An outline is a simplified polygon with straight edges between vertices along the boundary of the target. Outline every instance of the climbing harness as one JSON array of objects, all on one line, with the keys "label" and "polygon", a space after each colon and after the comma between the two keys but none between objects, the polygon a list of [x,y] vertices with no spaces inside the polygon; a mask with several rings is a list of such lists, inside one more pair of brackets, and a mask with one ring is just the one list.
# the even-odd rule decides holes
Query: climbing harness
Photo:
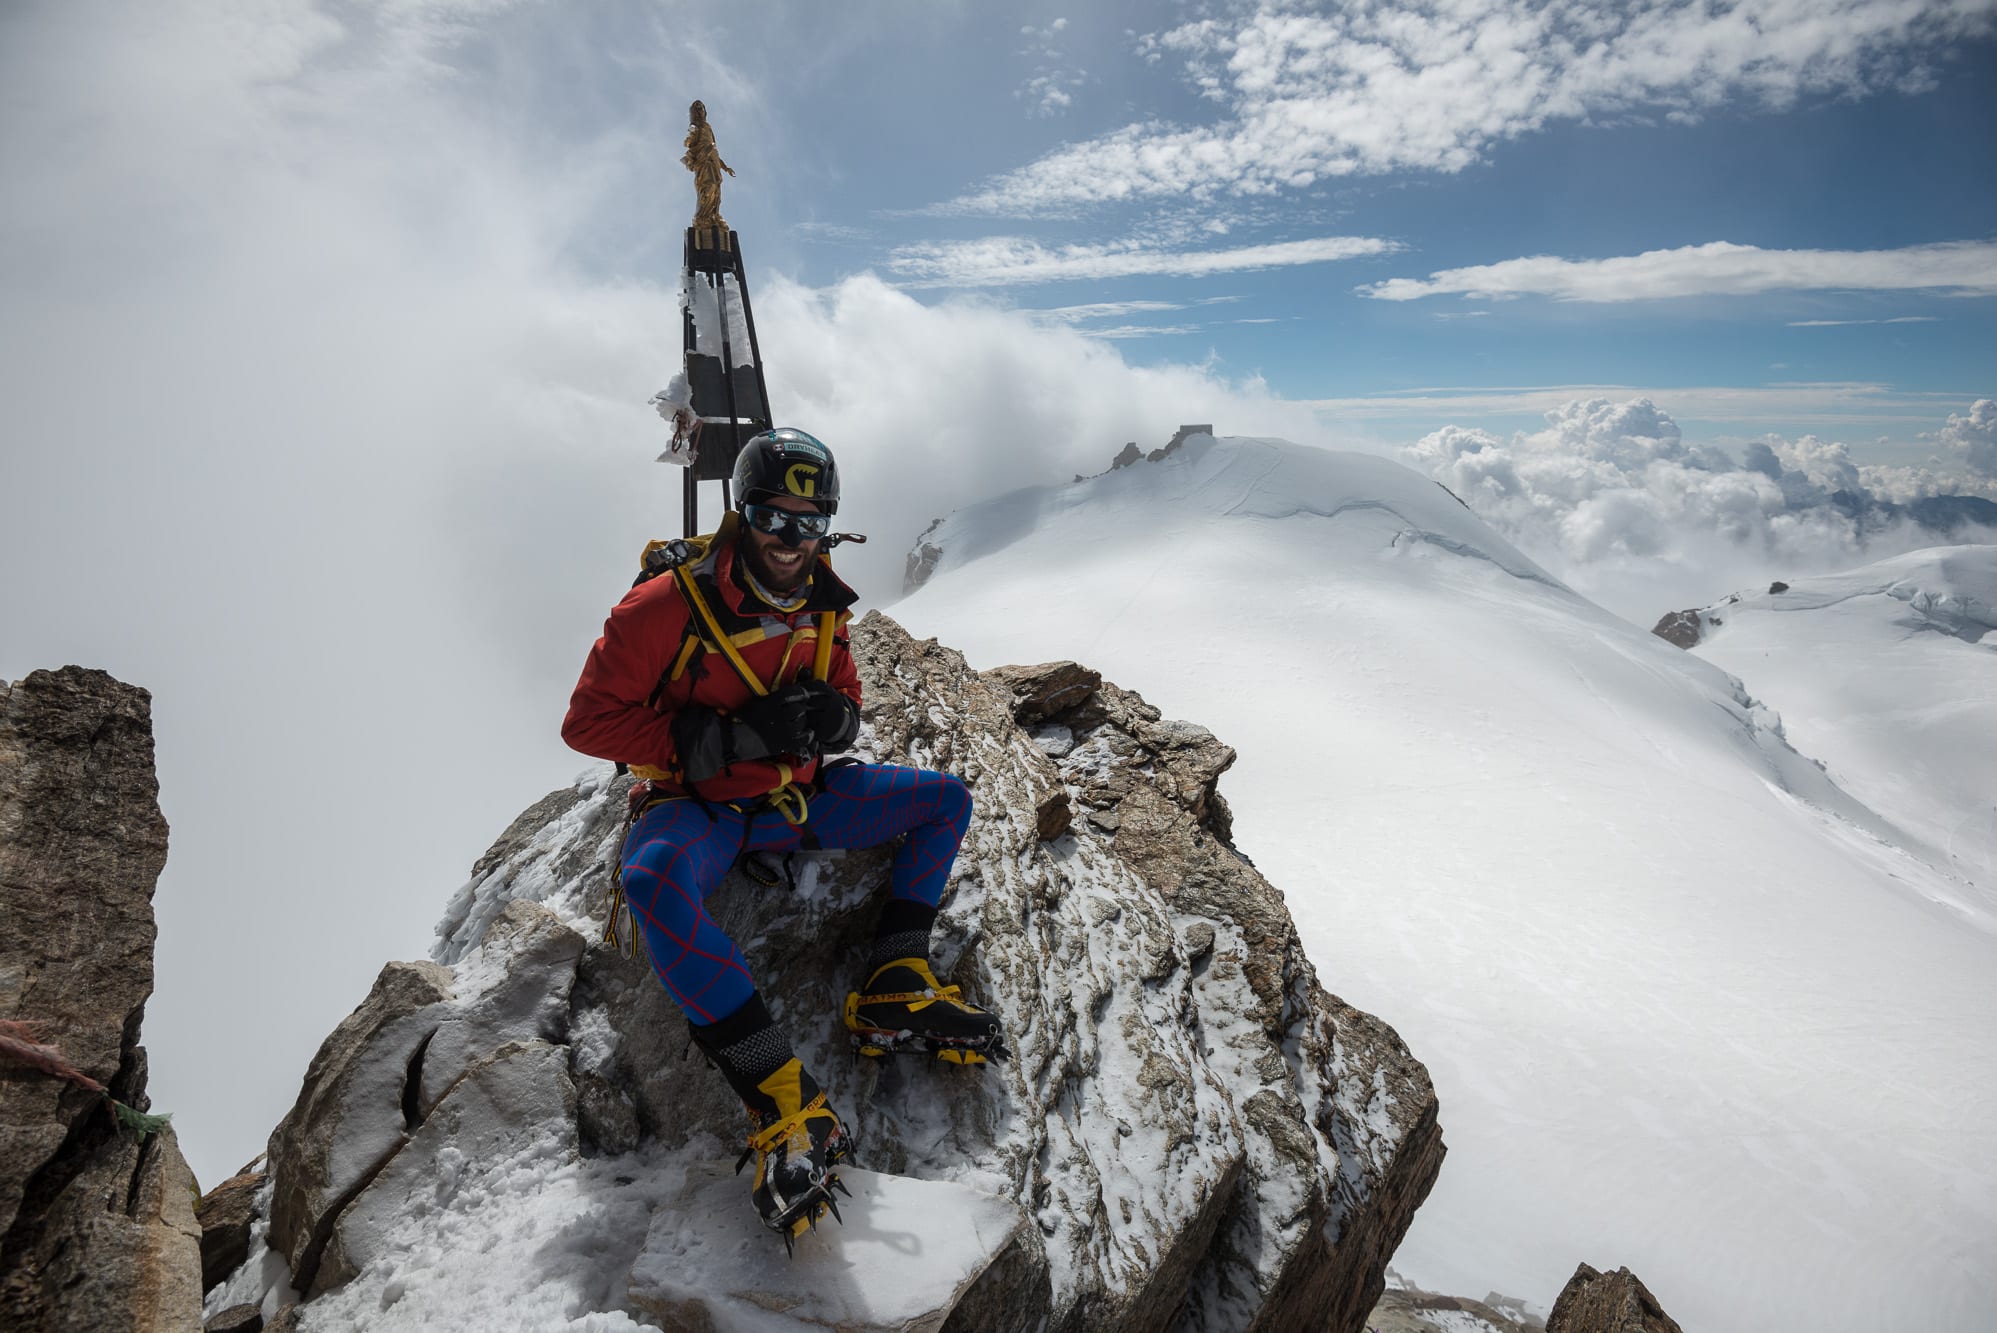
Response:
[{"label": "climbing harness", "polygon": [[[655,689],[652,704],[657,705],[659,691],[683,678],[706,651],[720,654],[755,697],[767,696],[774,686],[786,683],[782,677],[808,628],[814,641],[810,678],[827,681],[841,612],[821,612],[807,625],[795,626],[771,682],[766,684],[741,654],[694,577],[693,570],[717,544],[733,537],[740,519],[730,511],[715,533],[699,537],[655,540],[645,546],[634,588],[660,576],[673,578],[691,614],[670,670]],[[602,938],[603,945],[638,958],[641,935],[622,888],[622,849],[638,819],[654,805],[670,799],[691,799],[705,806],[720,804],[747,816],[743,840],[746,845],[756,816],[773,809],[789,824],[802,830],[808,825],[810,795],[822,788],[822,775],[834,767],[859,761],[848,758],[821,762],[816,780],[800,784],[789,765],[775,760],[779,780],[752,809],[733,801],[713,803],[690,793],[659,792],[652,785],[655,775],[678,781],[678,773],[641,769],[642,782],[633,789],[617,844],[618,854],[612,869],[612,893]],[[783,883],[795,891],[796,877],[791,853],[782,857],[780,872],[754,853],[745,853],[737,862],[750,878],[767,889]],[[835,532],[824,539],[823,551],[846,541],[865,542],[865,536]],[[622,916],[629,943],[619,931]],[[618,772],[629,770],[620,762]]]}]

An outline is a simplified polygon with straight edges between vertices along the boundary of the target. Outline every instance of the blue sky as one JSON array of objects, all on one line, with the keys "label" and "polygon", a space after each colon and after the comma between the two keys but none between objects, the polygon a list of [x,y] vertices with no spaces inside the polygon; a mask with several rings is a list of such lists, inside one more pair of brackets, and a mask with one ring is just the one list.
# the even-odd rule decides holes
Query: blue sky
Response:
[{"label": "blue sky", "polygon": [[[1934,451],[1920,436],[1989,391],[1997,357],[1997,179],[1981,167],[1997,134],[1997,58],[1987,6],[1851,5],[1641,6],[1406,6],[1434,31],[1398,41],[1322,5],[931,6],[875,13],[880,22],[764,7],[684,29],[684,39],[730,69],[707,90],[724,153],[745,175],[729,185],[729,209],[757,264],[820,286],[869,270],[931,302],[970,299],[1066,313],[1075,328],[1116,339],[1131,363],[1199,362],[1232,376],[1258,375],[1285,398],[1342,400],[1415,391],[1609,385],[1649,392],[1771,388],[1715,406],[1687,391],[1678,416],[1688,435],[1723,440],[1812,432],[1836,434],[1877,462],[1911,462]],[[1681,252],[1720,242],[1767,251],[1765,284],[1686,256],[1672,296],[1621,289],[1578,272],[1574,290],[1503,272],[1495,300],[1444,280],[1435,294],[1394,301],[1364,294],[1373,285],[1536,257],[1628,261],[1642,278]],[[1346,237],[1375,247],[1349,258],[1192,275],[1103,275],[1116,251],[1186,257]],[[1114,183],[1118,135],[1153,145],[1192,138],[1233,159],[1215,172],[1177,164],[1145,178],[1141,198],[1105,201],[1049,163]],[[1328,31],[1332,55],[1370,46],[1411,77],[1434,77],[1436,96],[1313,65],[1297,48]],[[1296,39],[1280,89],[1261,88],[1242,35],[1287,25]],[[1528,18],[1553,7],[1558,32],[1592,21],[1603,70],[1558,49]],[[1448,412],[1378,402],[1356,416],[1432,429]],[[657,271],[676,260],[669,243],[590,259]],[[1544,395],[1529,395],[1483,424],[1515,425],[1537,416]],[[1922,246],[1967,245],[1938,273],[1912,265]],[[1351,152],[1311,114],[1351,116]],[[1047,280],[1047,259],[1070,248],[1078,278]],[[1299,163],[1318,170],[1307,184],[1271,183]],[[1418,122],[1405,136],[1375,134],[1380,119]],[[1012,237],[999,261],[968,247]],[[669,174],[677,141],[665,140],[654,162]],[[1295,124],[1257,128],[1280,105]],[[1799,251],[1834,252],[1803,273]],[[1036,174],[1065,188],[1033,190]]]}]

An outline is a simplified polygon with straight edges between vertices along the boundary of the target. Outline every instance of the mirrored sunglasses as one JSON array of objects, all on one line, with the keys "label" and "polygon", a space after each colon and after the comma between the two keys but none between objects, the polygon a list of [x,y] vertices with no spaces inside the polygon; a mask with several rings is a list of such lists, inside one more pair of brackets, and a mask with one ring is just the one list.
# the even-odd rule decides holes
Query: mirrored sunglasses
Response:
[{"label": "mirrored sunglasses", "polygon": [[829,531],[832,516],[816,513],[801,513],[767,505],[749,504],[743,508],[744,517],[754,530],[770,535],[783,536],[787,530],[798,540],[814,540],[823,538]]}]

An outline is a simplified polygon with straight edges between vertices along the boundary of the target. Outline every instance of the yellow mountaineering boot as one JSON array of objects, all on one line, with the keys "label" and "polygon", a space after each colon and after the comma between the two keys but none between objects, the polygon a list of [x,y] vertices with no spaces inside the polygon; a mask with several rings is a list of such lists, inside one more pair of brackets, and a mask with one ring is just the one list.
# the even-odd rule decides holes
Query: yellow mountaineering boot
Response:
[{"label": "yellow mountaineering boot", "polygon": [[832,1167],[846,1156],[851,1142],[837,1114],[827,1106],[825,1095],[795,1057],[758,1085],[767,1106],[749,1105],[753,1127],[746,1150],[737,1164],[738,1173],[753,1157],[756,1168],[752,1184],[752,1200],[764,1224],[782,1235],[787,1246],[828,1211],[839,1217],[832,1191],[845,1191]]},{"label": "yellow mountaineering boot", "polygon": [[843,1015],[854,1047],[862,1055],[881,1057],[903,1050],[924,1050],[949,1063],[974,1065],[1008,1057],[998,1017],[962,1000],[959,987],[940,984],[924,958],[907,956],[876,968],[861,991],[848,994]]},{"label": "yellow mountaineering boot", "polygon": [[788,1039],[774,1022],[759,994],[753,993],[738,1011],[710,1025],[689,1025],[693,1040],[741,1099],[752,1124],[747,1147],[736,1164],[737,1173],[753,1159],[752,1201],[763,1224],[782,1235],[788,1250],[795,1238],[829,1211],[838,1218],[832,1192],[844,1189],[832,1168],[849,1153],[851,1141],[837,1114],[828,1107],[824,1093],[793,1053]]}]

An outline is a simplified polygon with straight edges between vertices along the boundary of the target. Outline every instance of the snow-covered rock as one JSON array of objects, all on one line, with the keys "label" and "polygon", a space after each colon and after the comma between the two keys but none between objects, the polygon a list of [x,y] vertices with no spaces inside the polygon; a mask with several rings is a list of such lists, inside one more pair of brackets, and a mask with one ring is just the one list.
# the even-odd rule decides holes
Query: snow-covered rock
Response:
[{"label": "snow-covered rock", "polygon": [[[744,1329],[781,1333],[801,1327],[888,1330],[892,1333],[934,1333],[956,1314],[963,1298],[1000,1256],[1012,1251],[1027,1220],[1012,1202],[949,1182],[922,1180],[849,1168],[840,1173],[852,1196],[842,1201],[837,1235],[807,1239],[788,1262],[772,1265],[769,1235],[742,1204],[743,1184],[723,1162],[691,1169],[681,1208],[655,1212],[649,1236],[630,1277],[631,1306],[664,1328]],[[704,1219],[702,1226],[686,1226],[683,1213]],[[947,1226],[924,1225],[924,1219],[947,1219]],[[1031,1327],[1031,1318],[1011,1326]]]},{"label": "snow-covered rock", "polygon": [[799,1243],[797,1264],[754,1222],[743,1180],[725,1172],[746,1122],[720,1078],[689,1056],[685,1025],[643,959],[602,939],[624,802],[606,764],[517,819],[447,908],[432,962],[390,965],[375,993],[329,1040],[270,1151],[270,1237],[208,1300],[211,1315],[250,1302],[272,1315],[304,1288],[299,1328],[744,1328],[1357,1329],[1380,1292],[1384,1264],[1435,1178],[1443,1151],[1427,1074],[1388,1027],[1322,991],[1276,892],[1230,843],[1226,808],[1213,787],[1233,752],[1072,663],[985,673],[875,614],[855,626],[854,649],[868,695],[860,748],[869,758],[939,767],[970,783],[978,805],[935,935],[938,972],[1004,1018],[1014,1059],[982,1069],[855,1060],[838,1019],[884,894],[890,849],[799,858],[795,890],[766,890],[735,874],[708,900],[713,915],[745,948],[772,1008],[856,1135],[853,1208]]}]

